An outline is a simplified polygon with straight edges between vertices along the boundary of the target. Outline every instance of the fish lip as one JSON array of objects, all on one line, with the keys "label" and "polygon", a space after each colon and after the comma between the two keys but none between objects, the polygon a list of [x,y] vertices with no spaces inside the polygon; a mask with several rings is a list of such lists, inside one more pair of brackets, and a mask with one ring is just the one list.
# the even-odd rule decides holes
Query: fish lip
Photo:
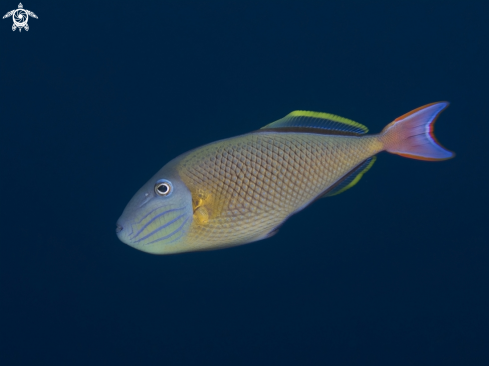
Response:
[{"label": "fish lip", "polygon": [[123,229],[123,228],[120,224],[116,224],[116,228],[115,230],[117,234],[121,232]]}]

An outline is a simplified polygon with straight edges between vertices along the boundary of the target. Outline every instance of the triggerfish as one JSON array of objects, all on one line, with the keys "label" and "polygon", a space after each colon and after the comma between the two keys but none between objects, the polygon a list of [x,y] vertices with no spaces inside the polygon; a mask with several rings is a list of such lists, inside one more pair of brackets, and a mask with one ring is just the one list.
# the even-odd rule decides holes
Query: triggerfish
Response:
[{"label": "triggerfish", "polygon": [[448,102],[437,102],[418,108],[396,119],[385,127],[380,134],[366,135],[368,129],[359,123],[331,114],[306,111],[295,111],[280,119],[253,132],[211,143],[182,154],[165,165],[130,200],[118,221],[116,231],[120,241],[142,251],[155,254],[163,254],[216,249],[246,244],[271,237],[287,219],[320,198],[336,195],[354,186],[374,163],[378,153],[384,151],[419,160],[436,161],[452,158],[455,154],[440,146],[434,135],[434,123],[440,113],[448,106]]}]

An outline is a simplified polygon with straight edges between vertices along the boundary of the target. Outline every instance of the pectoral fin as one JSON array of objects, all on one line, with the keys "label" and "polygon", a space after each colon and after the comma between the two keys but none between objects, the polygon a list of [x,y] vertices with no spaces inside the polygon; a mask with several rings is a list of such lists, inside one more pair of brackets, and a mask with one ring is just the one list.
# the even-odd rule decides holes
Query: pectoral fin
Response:
[{"label": "pectoral fin", "polygon": [[201,206],[196,209],[195,210],[193,215],[194,221],[195,222],[200,225],[204,225],[208,223],[209,217],[209,215],[207,209],[203,206]]}]

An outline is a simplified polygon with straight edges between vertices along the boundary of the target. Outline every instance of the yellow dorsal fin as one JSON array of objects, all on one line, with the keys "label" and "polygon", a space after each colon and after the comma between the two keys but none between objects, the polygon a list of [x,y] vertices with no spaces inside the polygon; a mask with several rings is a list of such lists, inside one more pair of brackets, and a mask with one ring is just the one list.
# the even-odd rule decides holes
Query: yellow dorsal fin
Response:
[{"label": "yellow dorsal fin", "polygon": [[352,135],[361,135],[368,132],[368,128],[361,124],[351,120],[331,114],[319,112],[306,111],[302,111],[293,111],[283,118],[278,120],[263,127],[262,130],[268,130],[275,129],[285,131],[311,132],[329,134]]}]

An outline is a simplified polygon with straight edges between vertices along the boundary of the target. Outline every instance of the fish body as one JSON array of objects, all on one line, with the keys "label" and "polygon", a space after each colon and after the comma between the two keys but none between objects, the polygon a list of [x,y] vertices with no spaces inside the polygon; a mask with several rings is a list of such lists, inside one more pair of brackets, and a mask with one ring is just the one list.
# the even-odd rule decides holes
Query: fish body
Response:
[{"label": "fish body", "polygon": [[181,155],[167,164],[144,186],[139,190],[127,206],[117,225],[118,236],[123,242],[145,252],[163,254],[216,249],[249,243],[272,236],[287,219],[319,198],[338,194],[353,186],[374,163],[376,154],[384,150],[420,160],[445,160],[454,155],[439,145],[433,134],[433,124],[439,114],[449,103],[441,102],[419,108],[395,120],[378,135],[364,135],[368,131],[365,126],[338,116],[318,112],[297,111],[257,131],[208,144]]}]

